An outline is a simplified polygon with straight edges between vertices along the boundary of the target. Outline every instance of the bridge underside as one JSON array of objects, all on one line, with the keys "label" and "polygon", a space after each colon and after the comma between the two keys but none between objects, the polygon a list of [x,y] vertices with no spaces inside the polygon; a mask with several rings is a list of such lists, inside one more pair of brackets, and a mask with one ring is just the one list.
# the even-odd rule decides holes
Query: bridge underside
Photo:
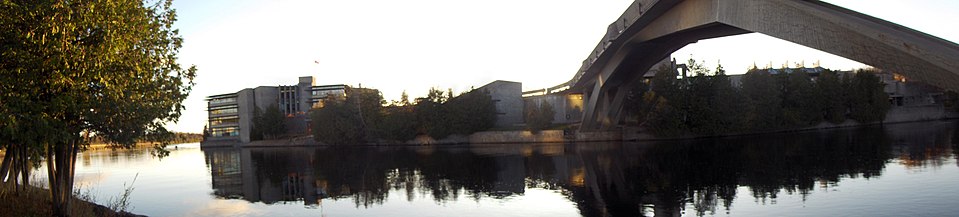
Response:
[{"label": "bridge underside", "polygon": [[876,18],[818,1],[769,0],[765,1],[743,0],[700,0],[670,1],[660,0],[632,25],[622,31],[621,35],[610,41],[610,45],[584,73],[580,79],[571,84],[571,89],[581,91],[584,96],[584,114],[580,131],[606,130],[622,121],[622,103],[629,85],[639,79],[657,63],[682,47],[699,40],[755,32],[764,34],[840,56],[886,70],[890,70],[927,83],[952,90],[959,90],[959,47],[954,43]]}]

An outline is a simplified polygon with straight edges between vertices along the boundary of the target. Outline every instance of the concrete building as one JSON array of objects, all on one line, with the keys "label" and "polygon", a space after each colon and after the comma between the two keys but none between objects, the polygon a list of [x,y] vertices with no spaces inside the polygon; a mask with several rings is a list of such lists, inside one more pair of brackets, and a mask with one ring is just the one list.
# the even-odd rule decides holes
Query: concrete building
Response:
[{"label": "concrete building", "polygon": [[523,116],[523,110],[524,102],[522,96],[522,84],[518,82],[496,80],[477,89],[489,92],[491,98],[494,102],[497,112],[497,120],[495,126],[500,127],[506,127],[522,125],[524,123]]},{"label": "concrete building", "polygon": [[896,73],[884,71],[878,75],[883,83],[885,84],[884,91],[889,95],[891,104],[896,107],[905,106],[925,106],[929,105],[942,104],[944,92],[942,89],[922,82],[909,81],[909,79],[903,75]]},{"label": "concrete building", "polygon": [[543,103],[548,103],[553,108],[554,114],[552,123],[557,124],[567,124],[580,122],[583,114],[583,95],[576,93],[555,93],[557,94],[538,95],[523,97],[527,107],[532,106],[538,106]]},{"label": "concrete building", "polygon": [[262,86],[254,88],[246,88],[234,93],[208,96],[208,124],[209,136],[207,140],[214,141],[231,140],[243,143],[250,142],[253,119],[256,112],[264,111],[271,106],[276,106],[287,117],[286,126],[289,134],[302,134],[308,132],[310,119],[308,113],[310,109],[321,106],[324,100],[330,96],[337,97],[345,96],[346,85],[335,85],[315,86],[315,79],[311,76],[300,77],[297,84],[285,86]]}]

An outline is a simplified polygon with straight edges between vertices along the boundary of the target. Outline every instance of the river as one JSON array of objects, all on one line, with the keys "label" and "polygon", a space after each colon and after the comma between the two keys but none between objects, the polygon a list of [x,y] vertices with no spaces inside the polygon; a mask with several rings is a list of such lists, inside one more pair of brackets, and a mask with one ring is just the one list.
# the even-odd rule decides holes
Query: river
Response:
[{"label": "river", "polygon": [[148,149],[86,151],[79,156],[76,174],[78,189],[102,203],[121,194],[125,186],[133,185],[130,212],[153,216],[654,216],[952,216],[959,212],[959,130],[959,121],[941,121],[889,125],[877,127],[682,141],[566,144],[521,144],[399,147],[299,147],[293,148],[201,149],[198,144],[180,144],[170,147],[170,156],[155,158]]}]

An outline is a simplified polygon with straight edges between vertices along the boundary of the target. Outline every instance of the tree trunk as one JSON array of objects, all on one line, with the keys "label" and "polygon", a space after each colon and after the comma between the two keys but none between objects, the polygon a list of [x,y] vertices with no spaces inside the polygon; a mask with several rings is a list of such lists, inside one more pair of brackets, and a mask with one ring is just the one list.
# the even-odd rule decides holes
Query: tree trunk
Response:
[{"label": "tree trunk", "polygon": [[[56,184],[56,180],[55,173],[56,170],[55,165],[55,161],[53,151],[54,153],[54,145],[50,144],[47,144],[46,151],[44,151],[46,158],[47,171],[48,183],[50,191],[50,195],[51,201],[55,201],[59,196],[59,192],[57,188],[55,188]],[[59,210],[59,204],[54,202],[50,204],[52,205],[52,210]]]},{"label": "tree trunk", "polygon": [[[72,179],[69,166],[71,154],[70,153],[75,149],[71,148],[74,142],[59,143],[52,145],[52,150],[47,153],[48,157],[52,157],[52,159],[48,159],[48,174],[50,178],[51,199],[54,216],[69,216],[70,212],[70,199],[72,196],[72,183],[68,178],[68,173]],[[53,162],[51,166],[49,162]]]},{"label": "tree trunk", "polygon": [[20,146],[16,149],[18,149],[18,158],[19,164],[17,165],[21,181],[17,187],[22,191],[26,190],[27,185],[29,184],[28,179],[29,181],[28,173],[29,175],[28,166],[28,155],[26,150],[26,146]]},{"label": "tree trunk", "polygon": [[6,155],[5,155],[1,165],[0,166],[0,182],[7,182],[8,173],[13,159],[15,155],[15,153],[11,148],[7,148],[6,151]]},{"label": "tree trunk", "polygon": [[28,149],[25,145],[20,148],[22,149],[22,153],[20,154],[22,161],[21,167],[21,171],[22,177],[21,175],[22,183],[24,189],[29,186],[30,182],[29,183],[30,178],[31,168],[30,154]]},{"label": "tree trunk", "polygon": [[20,180],[18,176],[20,174],[21,166],[20,167],[22,155],[20,151],[19,152],[19,147],[14,147],[12,150],[14,154],[12,161],[10,179],[11,179],[14,186],[14,189],[15,195],[19,195],[20,191],[20,184],[19,182]]}]

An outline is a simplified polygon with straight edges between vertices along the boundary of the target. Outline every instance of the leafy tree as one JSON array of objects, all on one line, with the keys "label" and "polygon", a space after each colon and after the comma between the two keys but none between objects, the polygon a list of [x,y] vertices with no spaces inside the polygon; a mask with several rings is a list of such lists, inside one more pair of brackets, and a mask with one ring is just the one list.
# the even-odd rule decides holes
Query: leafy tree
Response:
[{"label": "leafy tree", "polygon": [[821,107],[823,116],[825,120],[835,124],[841,123],[845,121],[846,107],[844,103],[845,98],[842,85],[843,85],[837,73],[831,70],[826,70],[819,75],[816,84],[816,86],[820,93],[822,102]]},{"label": "leafy tree", "polygon": [[713,125],[717,123],[715,114],[712,110],[711,105],[714,98],[713,84],[707,70],[701,64],[697,64],[690,59],[690,70],[696,76],[688,77],[685,83],[686,88],[682,90],[684,105],[682,109],[686,115],[685,123],[692,133],[701,135],[712,134],[714,129],[718,127]]},{"label": "leafy tree", "polygon": [[400,106],[396,105],[392,105],[384,108],[385,112],[382,127],[383,139],[402,142],[414,139],[417,134],[416,129],[416,117],[412,105]]},{"label": "leafy tree", "polygon": [[496,121],[496,108],[488,91],[482,90],[473,90],[450,99],[445,105],[447,112],[449,112],[448,119],[451,123],[451,131],[456,134],[467,135],[480,131],[488,129],[494,126]]},{"label": "leafy tree", "polygon": [[884,85],[874,71],[859,70],[851,80],[847,84],[848,95],[849,95],[847,104],[849,105],[850,113],[850,118],[861,123],[870,123],[882,121],[891,106],[888,100],[888,95],[884,91]]},{"label": "leafy tree", "polygon": [[555,113],[552,107],[548,102],[544,102],[536,103],[535,102],[526,104],[524,115],[526,122],[526,128],[532,132],[532,133],[537,134],[541,131],[548,128],[552,125],[553,118]]},{"label": "leafy tree", "polygon": [[682,110],[677,105],[683,105],[680,83],[676,78],[678,73],[667,66],[659,69],[651,80],[651,92],[644,95],[644,102],[652,107],[645,117],[644,125],[655,135],[663,137],[678,136],[686,131],[685,116]]},{"label": "leafy tree", "polygon": [[[257,129],[255,131],[251,131],[251,133],[259,133],[258,137],[268,139],[274,139],[286,133],[287,132],[285,115],[279,110],[278,106],[274,104],[267,107],[263,113],[258,115],[255,115],[253,125],[253,129]],[[258,111],[258,108],[254,109]]]},{"label": "leafy tree", "polygon": [[783,86],[783,108],[784,126],[789,127],[803,127],[819,123],[823,120],[821,110],[822,101],[820,102],[821,95],[815,85],[809,77],[808,74],[800,69],[792,72],[785,76],[785,83]]},{"label": "leafy tree", "polygon": [[715,133],[726,133],[742,131],[745,124],[745,117],[746,99],[739,88],[734,87],[722,65],[718,65],[714,72],[716,74],[710,79],[713,83],[714,100],[712,100],[712,106],[713,110],[716,115],[715,121],[717,122],[716,126]]},{"label": "leafy tree", "polygon": [[753,68],[746,73],[742,79],[742,93],[746,96],[749,106],[745,120],[749,131],[760,131],[776,129],[780,127],[782,117],[781,107],[782,101],[780,88],[774,77],[767,71]]},{"label": "leafy tree", "polygon": [[77,153],[88,144],[89,135],[97,135],[120,147],[131,147],[138,139],[145,138],[151,141],[162,141],[156,147],[163,147],[173,135],[164,128],[165,123],[177,121],[184,107],[182,103],[192,88],[196,69],[192,67],[184,69],[176,61],[183,40],[172,26],[176,19],[171,0],[154,3],[135,1],[17,1],[6,1],[0,5],[0,78],[0,102],[4,102],[4,127],[17,135],[6,134],[13,142],[43,155],[46,159],[54,216],[69,216],[75,162]]},{"label": "leafy tree", "polygon": [[377,129],[382,123],[383,117],[382,110],[382,106],[385,102],[378,90],[365,88],[348,88],[345,100],[338,100],[332,97],[328,98],[324,107],[316,109],[311,112],[314,140],[334,145],[343,145],[363,143],[376,140],[379,136],[380,131]]},{"label": "leafy tree", "polygon": [[343,145],[356,144],[365,142],[365,133],[362,121],[355,105],[342,100],[335,100],[331,99],[326,101],[324,107],[315,109],[311,112],[312,132],[315,140],[332,145]]}]

